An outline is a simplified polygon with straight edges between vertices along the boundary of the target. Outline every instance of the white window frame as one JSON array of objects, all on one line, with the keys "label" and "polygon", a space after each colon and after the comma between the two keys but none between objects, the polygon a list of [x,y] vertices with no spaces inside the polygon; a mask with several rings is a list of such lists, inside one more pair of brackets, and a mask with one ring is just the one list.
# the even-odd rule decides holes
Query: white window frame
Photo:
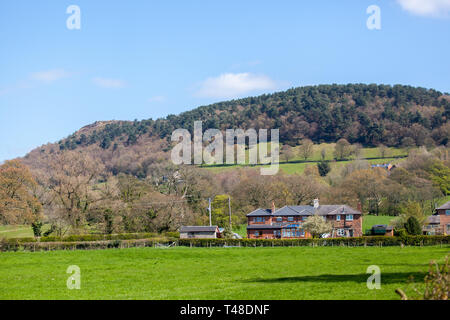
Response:
[{"label": "white window frame", "polygon": [[341,215],[339,214],[337,215],[336,216],[336,221],[341,221]]},{"label": "white window frame", "polygon": [[346,220],[349,221],[353,221],[353,217],[354,219],[353,214],[347,214],[346,216]]}]

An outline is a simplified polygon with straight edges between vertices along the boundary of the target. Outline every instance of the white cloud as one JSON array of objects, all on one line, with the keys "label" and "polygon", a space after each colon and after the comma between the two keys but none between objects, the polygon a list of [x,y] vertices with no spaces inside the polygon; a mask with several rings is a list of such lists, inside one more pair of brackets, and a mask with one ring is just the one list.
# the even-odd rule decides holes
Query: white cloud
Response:
[{"label": "white cloud", "polygon": [[31,79],[39,81],[48,83],[68,77],[72,74],[62,69],[52,69],[54,70],[50,70],[33,73],[30,76]]},{"label": "white cloud", "polygon": [[104,88],[121,88],[125,86],[125,82],[122,82],[124,81],[117,79],[105,78],[99,77],[97,77],[92,79],[93,83],[98,86]]},{"label": "white cloud", "polygon": [[397,0],[403,9],[413,14],[422,16],[439,17],[445,17],[449,15],[450,11],[450,0]]},{"label": "white cloud", "polygon": [[212,98],[233,98],[257,91],[270,90],[277,88],[277,84],[267,76],[248,73],[226,73],[216,77],[208,78],[200,84],[200,87],[196,93],[196,96]]}]

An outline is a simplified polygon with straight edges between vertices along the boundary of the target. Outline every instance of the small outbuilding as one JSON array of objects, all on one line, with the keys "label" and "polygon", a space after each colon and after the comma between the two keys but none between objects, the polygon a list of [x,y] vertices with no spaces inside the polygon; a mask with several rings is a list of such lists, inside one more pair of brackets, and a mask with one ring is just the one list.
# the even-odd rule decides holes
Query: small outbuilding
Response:
[{"label": "small outbuilding", "polygon": [[371,235],[392,236],[393,236],[393,228],[392,226],[382,225],[373,225],[370,231],[371,233]]},{"label": "small outbuilding", "polygon": [[221,236],[218,226],[182,226],[180,229],[180,239],[211,239],[220,238]]}]

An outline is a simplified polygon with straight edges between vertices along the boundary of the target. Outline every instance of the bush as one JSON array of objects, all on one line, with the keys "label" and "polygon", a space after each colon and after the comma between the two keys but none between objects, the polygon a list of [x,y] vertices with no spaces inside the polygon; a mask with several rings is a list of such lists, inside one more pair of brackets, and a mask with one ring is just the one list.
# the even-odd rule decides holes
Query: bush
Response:
[{"label": "bush", "polygon": [[394,235],[399,237],[403,237],[402,238],[407,236],[408,234],[404,228],[400,229],[394,229]]},{"label": "bush", "polygon": [[418,220],[414,216],[410,216],[405,224],[405,226],[406,232],[410,235],[421,235],[422,233],[422,228]]},{"label": "bush", "polygon": [[33,232],[33,233],[35,237],[40,237],[42,234],[42,229],[43,223],[40,221],[38,221],[31,224]]},{"label": "bush", "polygon": [[449,261],[449,256],[447,255],[444,263],[440,266],[435,261],[431,261],[430,264],[428,274],[424,277],[425,289],[422,293],[419,289],[415,288],[415,292],[420,295],[417,297],[407,297],[403,290],[399,289],[396,290],[396,293],[400,295],[403,300],[448,300],[449,296],[450,288]]},{"label": "bush", "polygon": [[317,165],[320,176],[325,176],[329,173],[331,169],[329,163],[326,161],[323,160],[319,162],[318,161]]},{"label": "bush", "polygon": [[180,236],[180,233],[178,232],[167,232],[164,234],[168,237],[173,238],[178,238],[179,240]]}]

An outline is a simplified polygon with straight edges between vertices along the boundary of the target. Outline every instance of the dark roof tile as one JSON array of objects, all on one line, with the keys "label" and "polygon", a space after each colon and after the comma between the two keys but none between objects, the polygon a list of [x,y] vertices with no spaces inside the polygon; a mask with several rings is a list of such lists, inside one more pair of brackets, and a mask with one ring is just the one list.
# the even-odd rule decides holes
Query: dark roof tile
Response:
[{"label": "dark roof tile", "polygon": [[438,208],[436,209],[441,210],[446,209],[450,209],[450,201],[444,204]]},{"label": "dark roof tile", "polygon": [[248,214],[246,215],[249,216],[270,216],[271,214],[271,210],[269,209],[263,209],[259,208]]},{"label": "dark roof tile", "polygon": [[217,226],[182,226],[180,229],[181,234],[182,233],[187,232],[214,232],[217,230]]}]

